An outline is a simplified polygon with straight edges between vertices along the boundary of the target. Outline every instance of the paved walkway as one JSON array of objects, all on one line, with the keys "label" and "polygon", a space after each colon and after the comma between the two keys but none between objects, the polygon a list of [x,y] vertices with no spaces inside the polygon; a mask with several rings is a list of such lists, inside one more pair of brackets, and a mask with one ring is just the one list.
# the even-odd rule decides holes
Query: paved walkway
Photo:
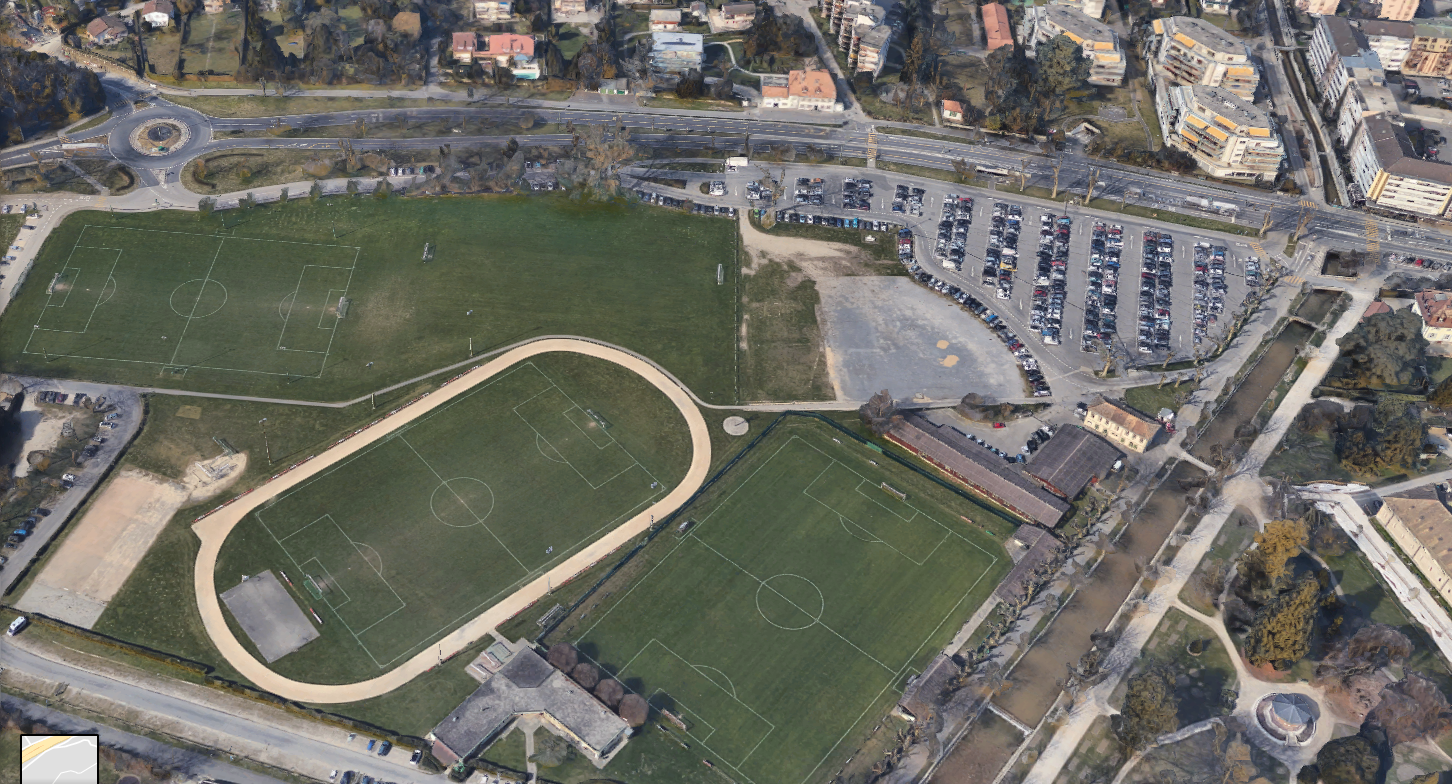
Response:
[{"label": "paved walkway", "polygon": [[[577,338],[534,341],[501,355],[468,372],[449,385],[404,408],[378,426],[368,428],[323,453],[283,471],[281,475],[197,521],[192,528],[201,541],[194,572],[194,588],[204,627],[221,654],[240,674],[262,689],[299,702],[330,704],[357,701],[382,695],[400,687],[494,630],[496,626],[548,595],[552,588],[581,573],[649,528],[653,521],[684,505],[706,478],[711,460],[711,442],[707,424],[687,392],[653,365],[633,355]],[[524,359],[548,352],[572,352],[613,362],[644,377],[674,403],[688,424],[693,444],[692,462],[682,482],[651,506],[603,536],[589,546],[461,626],[435,646],[429,647],[393,670],[369,680],[351,684],[324,685],[296,681],[277,674],[255,659],[233,634],[224,617],[213,577],[221,547],[228,534],[246,515],[269,500],[319,474],[340,461],[389,436],[400,427],[436,409]]]}]

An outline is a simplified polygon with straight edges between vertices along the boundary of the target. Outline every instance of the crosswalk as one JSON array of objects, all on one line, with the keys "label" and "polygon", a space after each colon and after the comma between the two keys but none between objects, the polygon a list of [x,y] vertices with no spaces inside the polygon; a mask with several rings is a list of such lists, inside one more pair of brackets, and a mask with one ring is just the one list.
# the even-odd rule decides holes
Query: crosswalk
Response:
[{"label": "crosswalk", "polygon": [[1374,263],[1380,256],[1379,240],[1380,232],[1380,228],[1378,223],[1370,217],[1366,217],[1366,227],[1365,225],[1366,246],[1369,259]]},{"label": "crosswalk", "polygon": [[875,168],[877,159],[877,133],[875,128],[869,130],[867,138],[867,166],[870,168]]},{"label": "crosswalk", "polygon": [[1301,199],[1299,202],[1299,206],[1311,209],[1317,209],[1319,205],[1313,201],[1308,199]]}]

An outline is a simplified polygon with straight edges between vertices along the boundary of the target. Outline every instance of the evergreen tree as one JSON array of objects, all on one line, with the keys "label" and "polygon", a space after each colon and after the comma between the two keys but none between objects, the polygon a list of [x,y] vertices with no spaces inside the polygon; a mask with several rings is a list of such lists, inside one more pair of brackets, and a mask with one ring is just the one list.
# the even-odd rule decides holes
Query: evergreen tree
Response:
[{"label": "evergreen tree", "polygon": [[1174,693],[1174,683],[1169,673],[1158,667],[1152,667],[1129,679],[1125,700],[1115,721],[1115,732],[1121,743],[1130,751],[1139,751],[1147,747],[1159,736],[1179,728],[1178,701]]},{"label": "evergreen tree", "polygon": [[1315,577],[1308,575],[1297,582],[1293,589],[1263,607],[1256,613],[1245,642],[1246,657],[1253,666],[1272,664],[1278,669],[1285,669],[1308,654],[1315,619],[1319,609],[1320,584]]}]

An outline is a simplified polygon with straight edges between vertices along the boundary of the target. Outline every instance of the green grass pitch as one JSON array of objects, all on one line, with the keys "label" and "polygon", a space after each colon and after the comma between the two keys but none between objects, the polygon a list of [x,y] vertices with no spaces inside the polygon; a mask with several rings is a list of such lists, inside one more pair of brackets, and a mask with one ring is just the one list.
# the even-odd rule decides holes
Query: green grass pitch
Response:
[{"label": "green grass pitch", "polygon": [[[308,400],[348,400],[504,346],[542,335],[578,335],[621,345],[660,363],[709,403],[735,402],[737,227],[730,221],[640,205],[584,205],[553,198],[463,198],[387,200],[335,198],[256,207],[205,218],[186,212],[127,213],[82,212],[69,216],[51,233],[16,296],[0,318],[0,372],[189,390]],[[336,308],[345,294],[350,304],[341,319]],[[431,262],[421,259],[426,243],[434,250]]]},{"label": "green grass pitch", "polygon": [[219,592],[235,585],[243,575],[278,568],[292,579],[297,599],[323,616],[322,637],[273,664],[280,673],[315,682],[348,682],[368,678],[394,666],[655,501],[680,480],[686,464],[658,442],[685,432],[684,423],[661,393],[618,367],[608,387],[596,387],[570,368],[598,371],[602,360],[546,354],[520,364],[262,506],[238,525],[225,541],[214,578]]},{"label": "green grass pitch", "polygon": [[787,423],[761,444],[706,500],[682,517],[696,522],[684,533],[664,532],[680,540],[623,598],[577,636],[578,649],[653,704],[684,717],[704,756],[739,780],[788,784],[827,778],[851,748],[846,742],[853,729],[877,718],[900,694],[907,679],[926,664],[988,596],[1009,564],[999,543],[958,516],[983,514],[983,510],[951,494],[910,490],[906,502],[879,487],[884,480],[897,489],[923,487],[915,477],[858,444],[836,438],[825,424]]}]

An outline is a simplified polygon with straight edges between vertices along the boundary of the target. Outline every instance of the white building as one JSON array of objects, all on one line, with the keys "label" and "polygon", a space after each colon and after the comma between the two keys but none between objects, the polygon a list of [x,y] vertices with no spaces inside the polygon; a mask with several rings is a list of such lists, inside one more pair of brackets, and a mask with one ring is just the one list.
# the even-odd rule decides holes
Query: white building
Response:
[{"label": "white building", "polygon": [[704,35],[678,32],[672,33],[654,32],[652,36],[652,64],[664,71],[676,73],[683,73],[690,70],[700,70],[703,56]]},{"label": "white building", "polygon": [[1127,61],[1116,33],[1109,27],[1068,6],[1058,5],[1029,7],[1025,12],[1021,38],[1028,54],[1032,56],[1036,46],[1063,34],[1082,48],[1084,57],[1092,63],[1088,83],[1104,86],[1121,86],[1125,76]]},{"label": "white building", "polygon": [[761,88],[762,108],[769,108],[826,112],[843,112],[843,104],[837,100],[837,92],[831,73],[825,70],[793,70],[784,78],[778,75],[763,75]]},{"label": "white building", "polygon": [[1359,69],[1382,70],[1382,64],[1361,30],[1354,27],[1344,18],[1326,14],[1319,18],[1306,59],[1324,104],[1329,107],[1337,106],[1347,85],[1352,79],[1352,70]]},{"label": "white building", "polygon": [[1173,17],[1153,20],[1152,28],[1156,38],[1152,59],[1157,84],[1198,85],[1221,87],[1248,101],[1253,101],[1259,84],[1259,73],[1252,60],[1247,46],[1218,27],[1202,20],[1191,17]]},{"label": "white building", "polygon": [[176,10],[171,0],[147,0],[142,9],[142,19],[156,29],[168,27],[172,22]]},{"label": "white building", "polygon": [[1425,290],[1415,293],[1413,300],[1413,310],[1424,320],[1421,332],[1424,338],[1433,343],[1452,341],[1452,293],[1444,291]]},{"label": "white building", "polygon": [[1283,141],[1271,115],[1223,88],[1194,85],[1190,86],[1161,86],[1156,93],[1156,107],[1166,143],[1191,155],[1200,169],[1214,177],[1239,180],[1273,181],[1279,173],[1285,153]]},{"label": "white building", "polygon": [[1395,212],[1434,217],[1446,214],[1452,201],[1452,165],[1423,159],[1417,156],[1403,126],[1379,114],[1364,118],[1354,136],[1349,149],[1353,182],[1368,205]]},{"label": "white building", "polygon": [[474,13],[477,20],[488,23],[507,21],[512,17],[512,0],[476,0],[473,4]]},{"label": "white building", "polygon": [[1394,94],[1387,86],[1383,72],[1379,70],[1356,69],[1353,78],[1344,91],[1340,105],[1336,108],[1336,139],[1344,147],[1349,148],[1356,132],[1364,118],[1375,115],[1383,115],[1392,120],[1399,119],[1400,111]]},{"label": "white building", "polygon": [[1415,26],[1406,22],[1375,20],[1362,20],[1359,24],[1371,50],[1376,53],[1383,68],[1388,71],[1400,71],[1410,51],[1415,34]]}]

